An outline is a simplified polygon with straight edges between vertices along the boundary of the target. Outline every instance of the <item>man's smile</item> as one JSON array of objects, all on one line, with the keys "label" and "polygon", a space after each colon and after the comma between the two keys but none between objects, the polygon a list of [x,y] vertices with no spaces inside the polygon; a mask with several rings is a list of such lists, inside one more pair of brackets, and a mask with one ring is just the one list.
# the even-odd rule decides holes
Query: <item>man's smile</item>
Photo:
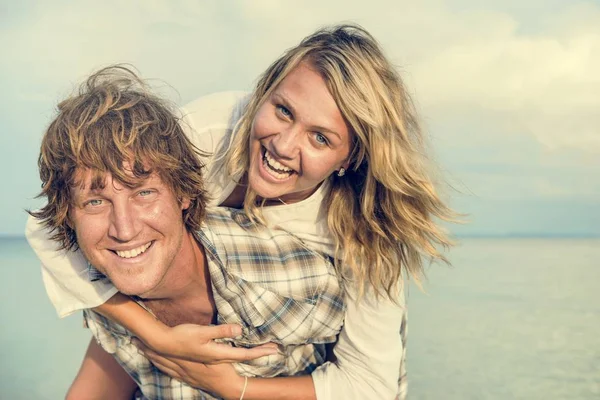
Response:
[{"label": "man's smile", "polygon": [[147,243],[132,249],[124,250],[111,250],[115,253],[120,257],[122,258],[126,258],[128,259],[136,257],[144,252],[155,242],[151,241]]}]

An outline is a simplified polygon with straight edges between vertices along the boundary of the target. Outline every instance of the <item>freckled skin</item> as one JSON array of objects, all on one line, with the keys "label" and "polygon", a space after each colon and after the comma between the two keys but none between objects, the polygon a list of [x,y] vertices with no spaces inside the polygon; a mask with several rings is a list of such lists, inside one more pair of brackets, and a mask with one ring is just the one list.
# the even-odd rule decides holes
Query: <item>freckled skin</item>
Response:
[{"label": "freckled skin", "polygon": [[[308,63],[301,63],[280,84],[258,110],[253,122],[250,140],[250,166],[248,172],[248,182],[261,198],[274,199],[278,198],[287,203],[303,200],[312,194],[325,179],[342,167],[347,168],[351,139],[350,131],[334,99],[328,90],[323,78]],[[277,162],[295,171],[286,179],[278,179],[263,163],[263,152],[265,148]]]},{"label": "freckled skin", "polygon": [[[78,244],[83,253],[93,266],[106,275],[120,291],[126,294],[150,298],[165,295],[161,291],[166,282],[174,279],[173,271],[176,263],[176,255],[193,253],[191,247],[193,242],[185,228],[181,212],[189,206],[189,201],[178,202],[170,189],[154,174],[139,187],[130,189],[107,174],[105,188],[97,191],[90,191],[90,172],[80,171],[84,176],[85,188],[74,187],[74,205],[69,208],[69,218],[73,228],[76,232]],[[114,251],[130,250],[144,245],[150,242],[153,244],[145,252],[136,257],[128,259],[119,257]]]}]

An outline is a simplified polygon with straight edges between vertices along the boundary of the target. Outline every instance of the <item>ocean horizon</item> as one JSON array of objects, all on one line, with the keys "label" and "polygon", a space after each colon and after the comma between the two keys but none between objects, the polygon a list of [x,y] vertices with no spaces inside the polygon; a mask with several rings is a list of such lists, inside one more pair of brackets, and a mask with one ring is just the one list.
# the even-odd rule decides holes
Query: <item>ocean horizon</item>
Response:
[{"label": "ocean horizon", "polygon": [[[451,267],[439,264],[429,266],[423,292],[411,285],[406,289],[409,314],[408,361],[409,399],[426,400],[451,399],[558,399],[599,399],[600,392],[600,292],[597,288],[600,281],[600,238],[587,238],[466,237],[457,235],[460,244],[449,253]],[[81,313],[60,320],[46,296],[41,279],[39,263],[23,236],[0,237],[0,262],[2,274],[0,281],[2,329],[0,335],[0,399],[52,399],[63,398],[78,369],[90,338],[90,333],[82,327]]]},{"label": "ocean horizon", "polygon": [[[600,234],[594,233],[563,233],[559,232],[553,233],[542,232],[522,233],[463,233],[451,234],[451,237],[458,239],[600,239]],[[0,240],[25,239],[25,235],[23,234],[0,233]]]}]

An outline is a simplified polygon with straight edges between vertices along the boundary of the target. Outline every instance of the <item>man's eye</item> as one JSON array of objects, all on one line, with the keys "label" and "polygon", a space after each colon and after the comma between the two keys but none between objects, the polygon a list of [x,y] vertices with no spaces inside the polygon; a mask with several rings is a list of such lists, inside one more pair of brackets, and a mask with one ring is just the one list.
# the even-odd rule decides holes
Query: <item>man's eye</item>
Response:
[{"label": "man's eye", "polygon": [[283,116],[287,118],[290,118],[292,115],[290,111],[285,106],[281,105],[277,105],[276,107],[278,112]]},{"label": "man's eye", "polygon": [[143,190],[138,193],[140,196],[145,197],[150,195],[154,192],[151,190]]},{"label": "man's eye", "polygon": [[86,206],[97,207],[103,204],[103,201],[100,199],[92,199],[85,203]]}]

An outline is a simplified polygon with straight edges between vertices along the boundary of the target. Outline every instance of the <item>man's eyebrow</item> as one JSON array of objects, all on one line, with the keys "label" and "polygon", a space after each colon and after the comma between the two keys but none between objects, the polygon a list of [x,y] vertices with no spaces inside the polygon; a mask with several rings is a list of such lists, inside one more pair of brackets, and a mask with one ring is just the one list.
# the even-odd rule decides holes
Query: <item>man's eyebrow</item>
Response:
[{"label": "man's eyebrow", "polygon": [[100,189],[86,189],[79,191],[80,190],[74,191],[72,198],[76,200],[84,200],[90,197],[96,197],[100,195],[101,195],[102,190]]}]

